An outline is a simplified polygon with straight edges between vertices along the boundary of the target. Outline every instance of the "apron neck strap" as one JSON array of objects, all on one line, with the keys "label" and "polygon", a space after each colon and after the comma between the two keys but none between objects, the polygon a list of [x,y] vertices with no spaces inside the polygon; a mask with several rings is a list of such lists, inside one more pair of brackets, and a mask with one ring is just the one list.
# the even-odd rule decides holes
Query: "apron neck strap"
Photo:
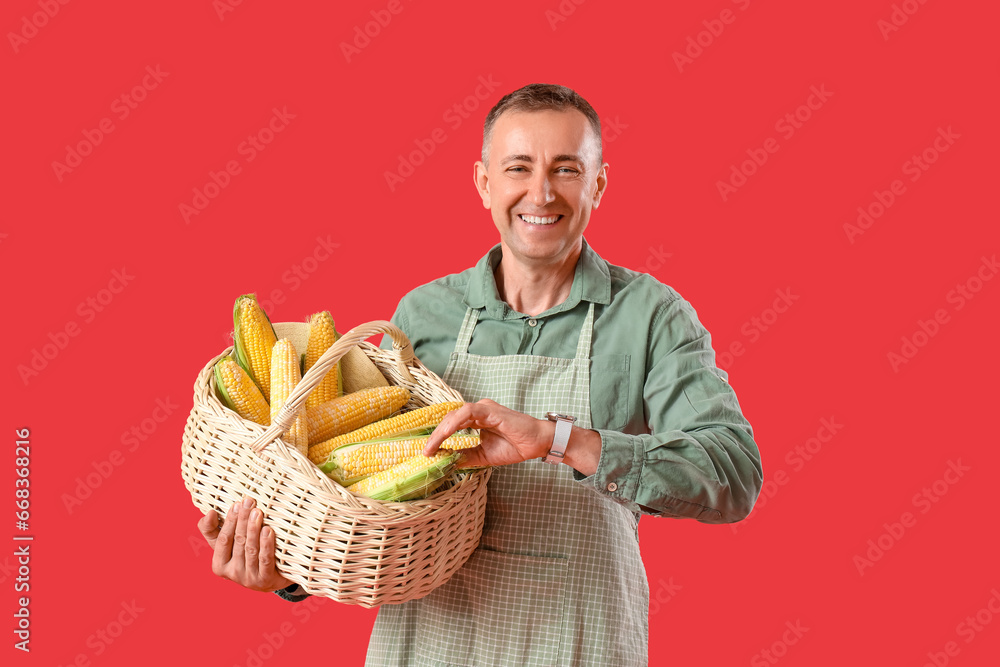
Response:
[{"label": "apron neck strap", "polygon": [[[467,354],[471,342],[472,334],[478,322],[481,309],[468,308],[465,315],[453,352],[460,354]],[[575,358],[589,360],[591,353],[595,304],[591,301],[584,323],[581,328]]]}]

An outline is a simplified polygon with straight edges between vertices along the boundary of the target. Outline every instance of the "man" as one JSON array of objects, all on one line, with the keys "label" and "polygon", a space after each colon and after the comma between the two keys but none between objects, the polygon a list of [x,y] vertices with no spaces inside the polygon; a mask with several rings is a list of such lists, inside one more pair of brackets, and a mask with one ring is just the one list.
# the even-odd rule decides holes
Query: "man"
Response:
[{"label": "man", "polygon": [[[641,512],[718,523],[738,521],[749,514],[761,486],[762,472],[757,446],[724,372],[716,368],[709,336],[690,305],[674,291],[649,276],[607,264],[582,237],[607,188],[608,166],[602,159],[599,117],[585,100],[567,87],[533,84],[503,97],[485,120],[482,160],[474,166],[475,185],[500,234],[500,242],[473,268],[417,288],[401,300],[393,321],[408,334],[420,359],[471,402],[447,416],[427,444],[429,455],[447,435],[467,426],[482,429],[482,446],[466,454],[469,464],[497,466],[489,484],[486,519],[480,547],[451,580],[421,600],[381,607],[368,650],[369,665],[642,665],[647,663],[648,587],[638,549],[637,524]],[[214,572],[263,591],[288,584],[273,568],[273,538],[247,508],[231,513],[219,534],[213,512],[201,524],[210,541],[217,535]]]}]

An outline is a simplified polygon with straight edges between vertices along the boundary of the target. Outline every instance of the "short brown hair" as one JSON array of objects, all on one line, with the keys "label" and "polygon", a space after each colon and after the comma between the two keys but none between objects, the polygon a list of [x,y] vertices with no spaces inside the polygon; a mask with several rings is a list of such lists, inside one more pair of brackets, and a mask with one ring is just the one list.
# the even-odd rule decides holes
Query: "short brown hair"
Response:
[{"label": "short brown hair", "polygon": [[593,107],[580,95],[572,89],[561,85],[536,83],[527,85],[504,96],[489,112],[484,123],[482,153],[482,162],[488,166],[488,157],[493,128],[497,120],[504,112],[553,110],[564,111],[573,108],[584,114],[593,129],[598,145],[598,164],[602,164],[603,156],[600,119]]}]

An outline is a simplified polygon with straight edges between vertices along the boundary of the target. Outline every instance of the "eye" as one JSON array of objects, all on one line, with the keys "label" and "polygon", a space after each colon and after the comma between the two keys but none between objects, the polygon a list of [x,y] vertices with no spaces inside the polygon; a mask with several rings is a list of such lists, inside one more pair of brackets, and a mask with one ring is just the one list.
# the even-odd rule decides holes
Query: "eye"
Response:
[{"label": "eye", "polygon": [[579,172],[574,168],[568,167],[567,167],[558,167],[557,172],[562,173],[575,174]]}]

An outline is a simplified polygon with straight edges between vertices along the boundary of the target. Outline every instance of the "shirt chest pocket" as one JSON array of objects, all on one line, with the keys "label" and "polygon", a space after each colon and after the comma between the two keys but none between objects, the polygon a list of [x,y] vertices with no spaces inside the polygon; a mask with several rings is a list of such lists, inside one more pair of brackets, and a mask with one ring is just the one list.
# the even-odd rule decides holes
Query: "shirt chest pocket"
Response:
[{"label": "shirt chest pocket", "polygon": [[595,429],[614,430],[622,430],[629,421],[629,413],[631,402],[630,355],[617,354],[619,355],[598,355],[591,358],[590,375],[591,427]]}]

